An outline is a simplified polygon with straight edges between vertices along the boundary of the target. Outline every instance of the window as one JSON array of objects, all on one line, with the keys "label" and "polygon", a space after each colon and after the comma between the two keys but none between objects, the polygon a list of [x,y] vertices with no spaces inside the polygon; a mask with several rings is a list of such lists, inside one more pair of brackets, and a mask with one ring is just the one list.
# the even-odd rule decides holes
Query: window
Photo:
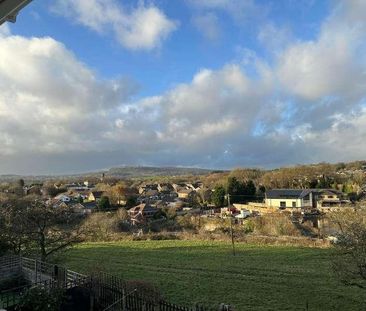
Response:
[{"label": "window", "polygon": [[294,208],[297,207],[296,201],[293,201],[292,204],[293,209]]},{"label": "window", "polygon": [[285,201],[281,201],[280,204],[280,208],[286,208],[286,202]]}]

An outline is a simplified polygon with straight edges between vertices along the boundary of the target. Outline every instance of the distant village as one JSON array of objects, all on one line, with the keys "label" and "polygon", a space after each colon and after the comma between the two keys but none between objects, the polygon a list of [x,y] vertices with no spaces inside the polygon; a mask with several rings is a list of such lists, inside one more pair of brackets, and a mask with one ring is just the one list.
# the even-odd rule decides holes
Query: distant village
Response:
[{"label": "distant village", "polygon": [[[116,181],[110,184],[102,176],[97,184],[88,181],[67,183],[56,183],[45,187],[42,183],[25,185],[21,180],[23,195],[29,196],[33,195],[42,196],[48,205],[58,208],[70,208],[76,213],[84,215],[102,211],[114,211],[120,208],[126,208],[131,225],[138,225],[145,224],[159,215],[164,217],[160,211],[174,210],[178,215],[189,214],[202,217],[226,218],[231,217],[238,221],[251,217],[256,217],[270,213],[280,213],[284,212],[297,213],[304,215],[314,215],[324,213],[347,206],[351,207],[352,203],[346,194],[339,190],[329,188],[323,189],[272,189],[248,198],[244,195],[234,200],[235,195],[231,198],[234,203],[230,204],[230,194],[222,194],[223,198],[221,206],[211,200],[217,190],[208,188],[201,181],[172,183],[147,183],[143,182],[136,188],[125,186]],[[4,193],[9,193],[10,189],[4,189]],[[15,188],[19,195],[19,188]]]}]

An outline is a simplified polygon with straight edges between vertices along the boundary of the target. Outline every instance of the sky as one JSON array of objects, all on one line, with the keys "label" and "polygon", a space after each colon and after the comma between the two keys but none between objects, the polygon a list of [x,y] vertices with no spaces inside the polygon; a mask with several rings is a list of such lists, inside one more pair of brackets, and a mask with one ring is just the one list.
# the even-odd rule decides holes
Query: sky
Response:
[{"label": "sky", "polygon": [[366,149],[366,1],[362,0],[81,0],[34,0],[19,13],[16,24],[7,23],[0,26],[0,174],[65,174],[92,171],[122,165],[183,166],[222,169],[241,167],[269,168],[306,163],[351,161],[365,159]]}]

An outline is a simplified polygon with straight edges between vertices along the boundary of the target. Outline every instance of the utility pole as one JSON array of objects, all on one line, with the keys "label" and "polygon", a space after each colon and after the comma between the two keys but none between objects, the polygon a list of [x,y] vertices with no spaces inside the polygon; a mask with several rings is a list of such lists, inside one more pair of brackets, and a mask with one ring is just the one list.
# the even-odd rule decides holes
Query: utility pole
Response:
[{"label": "utility pole", "polygon": [[236,254],[235,252],[234,235],[233,229],[233,225],[232,221],[233,223],[232,215],[230,209],[230,194],[227,195],[228,203],[228,207],[230,215],[230,230],[231,234],[232,248],[233,256],[237,255]]}]

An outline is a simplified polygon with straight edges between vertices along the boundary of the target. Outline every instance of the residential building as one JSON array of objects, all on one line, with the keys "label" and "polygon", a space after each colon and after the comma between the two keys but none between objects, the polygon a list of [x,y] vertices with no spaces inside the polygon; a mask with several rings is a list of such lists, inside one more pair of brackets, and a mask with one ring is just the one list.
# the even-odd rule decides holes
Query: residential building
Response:
[{"label": "residential building", "polygon": [[158,209],[147,204],[143,203],[134,207],[129,210],[128,211],[129,217],[130,215],[131,222],[133,225],[146,223],[148,220],[152,219],[158,210]]},{"label": "residential building", "polygon": [[286,209],[287,208],[299,208],[303,209],[310,208],[320,208],[336,206],[341,206],[345,204],[349,203],[349,201],[344,199],[344,194],[338,190],[330,189],[272,189],[274,190],[267,191],[265,195],[265,203],[267,207],[272,208]]},{"label": "residential building", "polygon": [[192,199],[194,195],[195,192],[193,190],[189,189],[182,189],[177,192],[178,196],[179,199],[188,200]]},{"label": "residential building", "polygon": [[92,191],[89,193],[88,200],[91,201],[99,201],[103,195],[105,193],[102,191]]}]

